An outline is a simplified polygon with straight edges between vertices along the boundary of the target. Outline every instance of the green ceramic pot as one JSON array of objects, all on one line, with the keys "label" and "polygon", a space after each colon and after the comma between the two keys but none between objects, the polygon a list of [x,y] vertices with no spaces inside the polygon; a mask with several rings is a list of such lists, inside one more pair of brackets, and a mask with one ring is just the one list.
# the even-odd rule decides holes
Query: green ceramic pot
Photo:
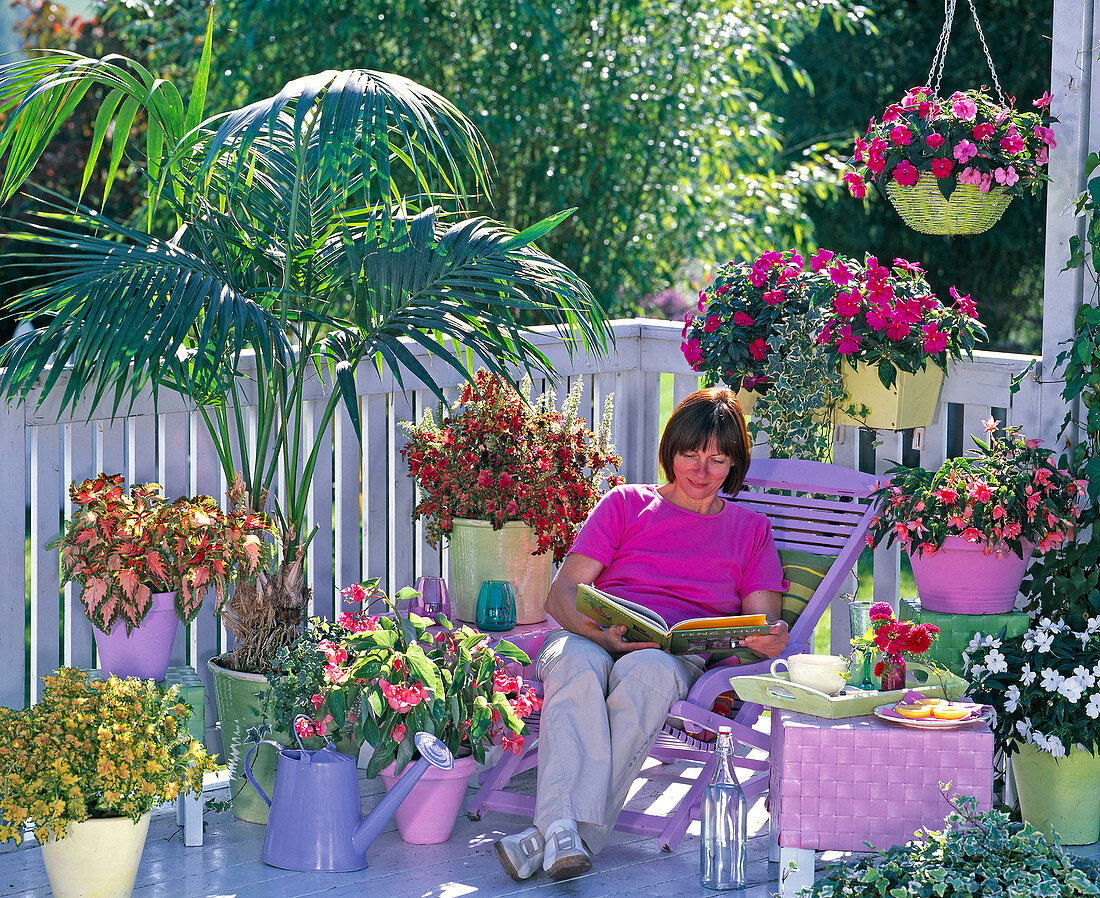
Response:
[{"label": "green ceramic pot", "polygon": [[[271,687],[264,675],[234,671],[217,663],[222,659],[214,658],[207,663],[214,679],[216,703],[225,759],[231,774],[232,811],[235,817],[246,822],[267,824],[268,806],[244,775],[244,758],[250,744],[245,741],[250,730],[272,725],[264,709],[270,705]],[[278,758],[277,751],[264,749],[253,753],[252,774],[269,795],[273,794]],[[290,744],[289,733],[272,730],[265,736],[286,746]]]},{"label": "green ceramic pot", "polygon": [[1049,838],[1054,831],[1065,845],[1083,845],[1095,843],[1100,838],[1100,755],[1071,748],[1064,758],[1058,758],[1029,744],[1023,744],[1010,758],[1023,819]]},{"label": "green ceramic pot", "polygon": [[508,522],[499,530],[493,530],[489,521],[455,518],[449,540],[449,582],[452,598],[452,614],[460,621],[474,623],[476,619],[476,601],[481,584],[487,580],[509,580],[512,584],[516,602],[516,621],[519,625],[537,623],[546,619],[544,604],[550,585],[553,555],[550,551],[537,556],[530,554],[537,548],[538,540],[532,527],[521,522]]}]

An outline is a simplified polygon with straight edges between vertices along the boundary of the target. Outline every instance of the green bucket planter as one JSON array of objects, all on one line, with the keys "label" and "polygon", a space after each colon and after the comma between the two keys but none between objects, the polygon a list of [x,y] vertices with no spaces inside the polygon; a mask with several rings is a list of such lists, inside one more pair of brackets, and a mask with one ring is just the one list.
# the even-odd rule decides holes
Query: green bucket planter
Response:
[{"label": "green bucket planter", "polygon": [[[245,755],[250,745],[246,740],[250,731],[272,723],[264,711],[271,698],[271,687],[264,675],[234,671],[222,666],[217,658],[207,662],[214,679],[216,703],[225,759],[230,771],[232,811],[235,817],[246,822],[267,824],[269,807],[245,777],[244,770]],[[272,751],[256,751],[253,756],[252,773],[269,796],[273,793],[279,753]],[[266,737],[285,745],[290,745],[289,733],[271,730]]]},{"label": "green bucket planter", "polygon": [[449,540],[449,585],[451,590],[453,614],[459,621],[474,623],[477,595],[484,580],[508,580],[512,583],[516,601],[516,620],[519,625],[537,623],[546,619],[544,604],[551,581],[553,553],[549,551],[537,556],[531,554],[539,544],[533,528],[522,522],[506,522],[501,530],[494,530],[489,521],[455,518]]},{"label": "green bucket planter", "polygon": [[1100,756],[1073,748],[1062,758],[1056,758],[1030,744],[1018,745],[1018,752],[1011,756],[1011,765],[1023,819],[1049,838],[1055,833],[1064,845],[1091,845],[1100,839]]}]

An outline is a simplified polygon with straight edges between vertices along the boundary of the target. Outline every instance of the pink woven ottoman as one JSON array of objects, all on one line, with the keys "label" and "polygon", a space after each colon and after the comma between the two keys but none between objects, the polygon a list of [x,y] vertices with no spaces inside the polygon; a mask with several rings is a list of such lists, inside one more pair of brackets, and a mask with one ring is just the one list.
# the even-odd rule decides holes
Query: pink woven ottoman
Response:
[{"label": "pink woven ottoman", "polygon": [[[985,722],[978,721],[950,729],[916,729],[888,723],[871,716],[831,720],[788,711],[772,710],[769,806],[772,834],[779,847],[780,895],[795,895],[813,882],[814,850],[868,850],[865,841],[878,849],[907,843],[922,826],[938,830],[951,808],[939,789],[939,783],[950,783],[950,794],[976,797],[980,811],[992,807],[993,735]],[[798,871],[782,877],[792,860]]]}]

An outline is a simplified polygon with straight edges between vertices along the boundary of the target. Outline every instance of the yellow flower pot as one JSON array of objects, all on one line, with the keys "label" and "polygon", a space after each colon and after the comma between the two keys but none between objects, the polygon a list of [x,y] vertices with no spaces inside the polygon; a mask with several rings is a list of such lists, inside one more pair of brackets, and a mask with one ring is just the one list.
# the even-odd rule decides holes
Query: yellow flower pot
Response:
[{"label": "yellow flower pot", "polygon": [[146,812],[136,824],[127,817],[98,818],[67,825],[65,836],[59,840],[49,838],[42,845],[42,854],[49,882],[55,898],[128,898],[132,895],[152,813]]},{"label": "yellow flower pot", "polygon": [[521,521],[506,522],[501,530],[493,530],[489,521],[455,518],[449,540],[449,584],[452,594],[453,615],[459,620],[470,623],[475,621],[476,600],[480,586],[486,580],[508,580],[512,583],[516,601],[516,624],[538,623],[546,619],[544,605],[551,578],[553,554],[551,550],[535,557],[531,554],[539,544],[534,529]]},{"label": "yellow flower pot", "polygon": [[836,423],[871,428],[893,430],[927,426],[931,423],[938,402],[944,375],[941,369],[931,364],[914,374],[897,371],[894,387],[888,389],[881,384],[876,366],[857,363],[855,370],[845,362],[842,366],[843,385],[848,397],[841,405]]},{"label": "yellow flower pot", "polygon": [[1093,844],[1100,838],[1100,755],[1069,748],[1065,757],[1058,758],[1029,744],[1022,744],[1010,758],[1023,819],[1049,838],[1056,832],[1061,842],[1067,845]]}]

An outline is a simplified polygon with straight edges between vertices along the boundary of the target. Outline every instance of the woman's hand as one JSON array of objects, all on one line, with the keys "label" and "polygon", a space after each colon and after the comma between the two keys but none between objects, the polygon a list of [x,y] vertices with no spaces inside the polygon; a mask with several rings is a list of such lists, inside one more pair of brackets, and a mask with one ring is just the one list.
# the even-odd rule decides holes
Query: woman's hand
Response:
[{"label": "woman's hand", "polygon": [[621,654],[642,649],[655,648],[660,648],[659,644],[652,642],[627,642],[622,639],[627,630],[626,626],[619,625],[608,628],[602,632],[602,640],[598,643],[612,655]]},{"label": "woman's hand", "polygon": [[772,625],[768,634],[752,635],[745,638],[744,645],[755,653],[767,658],[776,658],[783,652],[789,641],[788,627],[785,621],[781,620]]}]

